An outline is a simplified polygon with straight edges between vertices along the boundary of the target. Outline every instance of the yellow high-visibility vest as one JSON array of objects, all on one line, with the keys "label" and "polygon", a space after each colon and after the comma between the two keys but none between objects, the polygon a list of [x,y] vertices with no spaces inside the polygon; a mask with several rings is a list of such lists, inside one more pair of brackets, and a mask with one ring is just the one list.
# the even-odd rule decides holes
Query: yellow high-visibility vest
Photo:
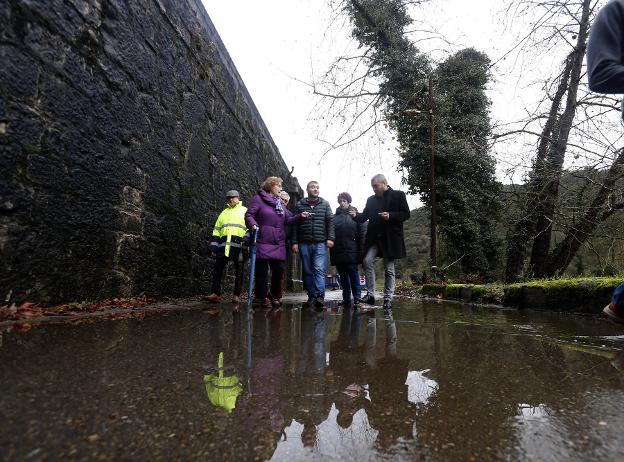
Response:
[{"label": "yellow high-visibility vest", "polygon": [[236,248],[238,251],[242,246],[244,238],[247,231],[247,227],[245,223],[245,215],[247,208],[242,205],[241,201],[233,207],[228,207],[221,212],[216,221],[213,232],[211,245],[217,248],[216,252],[221,253],[221,247],[224,251],[224,256],[229,257],[231,248]]}]

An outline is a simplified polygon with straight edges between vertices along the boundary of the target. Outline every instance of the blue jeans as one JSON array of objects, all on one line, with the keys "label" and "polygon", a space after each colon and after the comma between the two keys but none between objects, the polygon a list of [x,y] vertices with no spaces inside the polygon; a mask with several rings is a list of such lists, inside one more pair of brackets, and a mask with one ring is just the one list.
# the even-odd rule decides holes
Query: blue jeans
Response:
[{"label": "blue jeans", "polygon": [[360,298],[361,294],[360,285],[360,278],[357,266],[357,264],[353,263],[351,264],[347,263],[337,264],[336,268],[340,277],[340,283],[342,288],[343,300],[347,302],[351,300],[351,295],[352,293],[354,298]]},{"label": "blue jeans", "polygon": [[326,268],[327,248],[325,242],[317,243],[303,243],[299,244],[299,249],[302,265],[302,272],[303,282],[309,296],[314,297],[324,297],[325,289],[325,274]]}]

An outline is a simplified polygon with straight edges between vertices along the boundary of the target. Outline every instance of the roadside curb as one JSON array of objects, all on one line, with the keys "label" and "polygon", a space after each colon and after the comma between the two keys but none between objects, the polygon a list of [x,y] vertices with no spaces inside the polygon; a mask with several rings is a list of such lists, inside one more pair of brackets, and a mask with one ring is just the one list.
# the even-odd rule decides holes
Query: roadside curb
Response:
[{"label": "roadside curb", "polygon": [[116,308],[104,309],[93,312],[69,315],[47,316],[10,320],[0,322],[0,329],[28,324],[31,325],[62,324],[91,319],[103,319],[114,318],[118,315],[125,315],[129,316],[141,314],[159,313],[177,311],[190,311],[207,308],[210,304],[200,301],[190,301],[183,304],[163,303],[158,303],[132,308]]}]

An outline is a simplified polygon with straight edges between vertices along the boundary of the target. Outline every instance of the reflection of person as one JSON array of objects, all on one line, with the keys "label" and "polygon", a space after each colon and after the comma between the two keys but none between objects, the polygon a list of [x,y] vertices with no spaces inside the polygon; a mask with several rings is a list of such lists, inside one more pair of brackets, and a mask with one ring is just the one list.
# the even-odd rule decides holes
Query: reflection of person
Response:
[{"label": "reflection of person", "polygon": [[376,328],[377,328],[376,319],[374,313],[367,318],[366,333],[365,358],[366,365],[371,368],[375,368],[377,364],[376,347],[376,339],[377,335]]},{"label": "reflection of person", "polygon": [[334,217],[329,203],[319,196],[319,183],[315,181],[310,181],[306,188],[308,196],[298,202],[295,208],[295,212],[307,212],[311,215],[311,219],[299,222],[293,227],[292,238],[292,252],[300,254],[304,284],[308,294],[307,305],[315,305],[320,308],[324,305],[325,285],[325,276],[327,253],[327,249],[334,246]]},{"label": "reflection of person", "polygon": [[310,216],[306,211],[293,217],[284,210],[283,204],[279,196],[282,190],[282,179],[278,177],[269,177],[263,183],[260,191],[251,200],[245,218],[248,226],[254,230],[258,230],[255,273],[256,301],[264,308],[269,308],[273,305],[278,307],[282,302],[277,299],[271,300],[267,299],[268,291],[267,285],[269,268],[271,269],[271,294],[279,294],[280,282],[283,276],[286,257],[286,251],[285,244],[286,240],[285,225],[294,223],[302,217],[306,218]]},{"label": "reflection of person", "polygon": [[397,358],[397,335],[396,324],[393,318],[392,310],[386,310],[384,318],[386,330],[386,357]]},{"label": "reflection of person", "polygon": [[[587,73],[590,90],[601,93],[619,94],[624,93],[624,0],[612,0],[599,11],[593,23],[587,46]],[[624,283],[614,290],[610,304],[603,309],[603,314],[613,321],[624,324]],[[624,105],[622,105],[622,113],[624,118]]]},{"label": "reflection of person", "polygon": [[325,374],[327,350],[326,346],[327,324],[324,311],[319,313],[304,309],[301,313],[301,348],[296,372],[297,382],[296,386],[300,397],[294,417],[298,421],[305,425],[301,436],[304,446],[311,447],[315,445],[317,437],[317,426],[326,419],[331,405],[331,398],[328,392],[328,379]]},{"label": "reflection of person", "polygon": [[210,255],[216,258],[214,262],[211,294],[202,298],[211,302],[217,303],[221,301],[221,283],[223,272],[229,262],[233,263],[235,270],[235,281],[232,302],[237,303],[241,297],[242,291],[243,270],[246,258],[242,247],[245,239],[246,229],[244,217],[247,210],[240,201],[239,193],[235,190],[230,190],[226,194],[227,207],[219,214],[214,227],[210,249]]},{"label": "reflection of person", "polygon": [[312,313],[308,311],[303,311],[301,323],[301,336],[302,344],[301,355],[298,372],[307,375],[323,375],[326,367],[326,343],[325,345],[327,327],[325,318],[323,313]]},{"label": "reflection of person", "polygon": [[369,304],[375,304],[375,276],[374,261],[377,256],[382,256],[385,272],[384,297],[384,308],[390,308],[395,288],[395,273],[394,260],[406,257],[403,227],[403,222],[410,217],[410,213],[405,194],[388,186],[387,181],[384,175],[378,174],[371,179],[371,186],[375,194],[369,197],[362,213],[358,213],[353,210],[349,212],[352,218],[359,223],[369,222],[366,234],[365,249],[363,265],[365,272],[367,290],[368,294],[364,301]]},{"label": "reflection of person", "polygon": [[[339,332],[335,342],[331,343],[330,367],[335,378],[337,391],[333,394],[333,399],[338,411],[337,420],[338,425],[344,429],[348,428],[352,423],[354,414],[359,410],[367,406],[367,387],[363,374],[363,367],[361,359],[362,349],[358,344],[361,315],[352,307],[347,307],[342,311]],[[366,337],[368,342],[370,337]]]},{"label": "reflection of person", "polygon": [[336,265],[342,290],[343,305],[348,305],[353,301],[356,305],[361,301],[359,273],[357,265],[362,260],[366,231],[365,224],[355,222],[349,215],[350,210],[358,211],[351,206],[351,197],[349,193],[343,192],[338,195],[339,206],[336,210],[334,219],[335,229],[335,241],[334,246],[330,251],[332,265]]},{"label": "reflection of person", "polygon": [[[411,435],[415,414],[415,405],[408,400],[408,388],[406,384],[409,368],[409,361],[398,356],[396,347],[397,343],[396,325],[390,312],[385,312],[385,325],[386,333],[384,357],[375,362],[367,376],[369,385],[370,403],[367,408],[370,425],[379,430],[377,443],[381,448],[386,448],[394,444],[398,438],[407,438]],[[401,421],[401,425],[389,426],[384,422],[389,411],[397,423]]]}]

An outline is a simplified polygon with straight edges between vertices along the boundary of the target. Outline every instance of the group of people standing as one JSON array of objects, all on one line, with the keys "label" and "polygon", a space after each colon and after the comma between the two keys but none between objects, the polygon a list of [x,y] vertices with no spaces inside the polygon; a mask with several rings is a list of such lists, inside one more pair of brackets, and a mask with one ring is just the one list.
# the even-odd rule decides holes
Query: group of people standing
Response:
[{"label": "group of people standing", "polygon": [[[211,254],[215,259],[213,274],[212,293],[204,298],[212,302],[221,302],[221,278],[228,261],[233,261],[236,274],[233,301],[238,302],[242,296],[242,271],[247,257],[246,246],[250,231],[256,235],[255,301],[261,308],[280,307],[283,293],[285,263],[288,249],[301,258],[303,283],[308,296],[306,304],[320,308],[324,307],[326,265],[328,253],[339,274],[344,305],[364,303],[375,305],[375,275],[374,262],[377,257],[383,258],[385,276],[383,307],[390,309],[395,287],[394,260],[405,257],[406,253],[403,232],[403,222],[411,216],[404,192],[390,188],[384,175],[379,174],[370,179],[374,195],[369,197],[362,213],[351,205],[352,197],[347,191],[338,195],[338,207],[334,214],[328,201],[319,196],[320,189],[318,181],[310,181],[306,188],[307,196],[299,201],[291,211],[287,208],[290,197],[282,188],[282,178],[268,177],[246,208],[241,204],[239,192],[233,190],[226,193],[227,207],[219,216],[215,224],[210,249]],[[365,269],[367,297],[361,298],[358,266],[361,262]]]}]

